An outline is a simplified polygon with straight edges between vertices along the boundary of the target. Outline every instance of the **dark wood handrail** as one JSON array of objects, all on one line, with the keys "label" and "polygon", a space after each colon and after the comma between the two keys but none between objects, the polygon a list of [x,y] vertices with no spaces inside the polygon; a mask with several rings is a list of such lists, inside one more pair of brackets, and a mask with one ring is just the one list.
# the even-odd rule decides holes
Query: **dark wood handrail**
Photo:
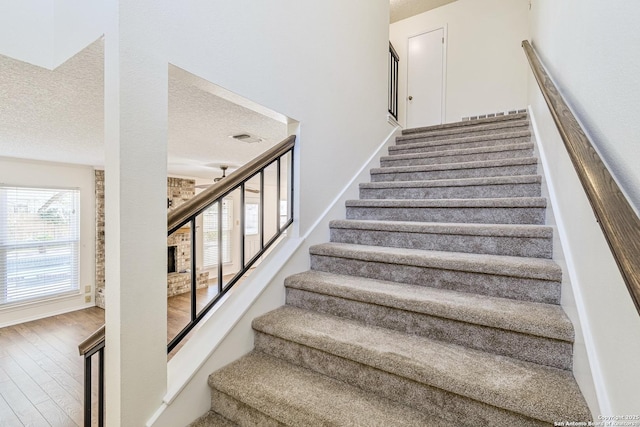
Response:
[{"label": "dark wood handrail", "polygon": [[105,337],[105,325],[103,325],[88,337],[81,343],[79,344],[78,348],[80,356],[84,356],[90,352],[104,341]]},{"label": "dark wood handrail", "polygon": [[225,195],[237,187],[244,181],[248,179],[273,162],[279,157],[292,149],[295,143],[295,135],[292,135],[252,160],[235,171],[222,180],[212,185],[205,190],[168,214],[168,233],[171,234],[184,225],[193,217],[204,211],[208,207],[216,200]]},{"label": "dark wood handrail", "polygon": [[548,106],[597,219],[618,266],[638,312],[640,313],[640,219],[626,198],[583,130],[544,68],[541,62],[530,43],[526,39],[522,45],[535,77]]}]

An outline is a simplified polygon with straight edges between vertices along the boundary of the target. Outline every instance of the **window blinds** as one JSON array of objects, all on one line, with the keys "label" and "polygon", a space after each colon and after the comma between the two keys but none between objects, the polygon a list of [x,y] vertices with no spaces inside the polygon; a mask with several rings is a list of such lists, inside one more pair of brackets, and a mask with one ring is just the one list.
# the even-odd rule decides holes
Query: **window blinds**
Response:
[{"label": "window blinds", "polygon": [[73,292],[79,290],[79,213],[79,189],[55,189],[0,186],[0,305],[4,305]]},{"label": "window blinds", "polygon": [[[203,212],[203,263],[205,268],[218,265],[218,209],[219,203],[216,203]],[[231,233],[233,221],[232,214],[232,200],[223,200],[222,205],[222,259],[223,263],[231,263]]]}]

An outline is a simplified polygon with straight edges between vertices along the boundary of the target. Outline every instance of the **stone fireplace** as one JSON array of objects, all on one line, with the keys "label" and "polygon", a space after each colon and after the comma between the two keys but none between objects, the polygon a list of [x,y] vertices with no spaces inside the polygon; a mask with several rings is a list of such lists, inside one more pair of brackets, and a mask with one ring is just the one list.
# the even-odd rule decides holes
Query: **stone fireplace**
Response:
[{"label": "stone fireplace", "polygon": [[[191,247],[190,228],[186,227],[179,230],[168,237],[167,242],[168,251],[167,296],[169,297],[190,291],[191,283],[191,258],[190,253]],[[96,221],[96,305],[105,309],[104,290],[105,286],[104,269],[104,171],[95,170]],[[191,198],[195,195],[195,180],[172,178],[167,178],[167,193],[169,210],[173,210]],[[208,284],[208,273],[196,273],[196,288],[205,288]]]}]

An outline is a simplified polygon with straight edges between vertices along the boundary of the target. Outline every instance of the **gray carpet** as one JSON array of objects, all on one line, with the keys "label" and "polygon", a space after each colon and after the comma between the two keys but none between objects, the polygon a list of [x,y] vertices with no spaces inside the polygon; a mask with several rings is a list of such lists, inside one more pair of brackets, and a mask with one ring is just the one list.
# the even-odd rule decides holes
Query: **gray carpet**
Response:
[{"label": "gray carpet", "polygon": [[213,408],[191,426],[543,426],[558,421],[589,421],[592,417],[572,375],[573,327],[560,306],[561,269],[552,259],[552,229],[545,225],[546,200],[540,197],[541,182],[530,138],[526,112],[404,131],[378,167],[371,170],[372,182],[360,186],[360,199],[346,202],[347,216],[330,223],[330,241],[310,248],[311,270],[286,278],[287,305],[254,320],[255,351],[210,375]]}]

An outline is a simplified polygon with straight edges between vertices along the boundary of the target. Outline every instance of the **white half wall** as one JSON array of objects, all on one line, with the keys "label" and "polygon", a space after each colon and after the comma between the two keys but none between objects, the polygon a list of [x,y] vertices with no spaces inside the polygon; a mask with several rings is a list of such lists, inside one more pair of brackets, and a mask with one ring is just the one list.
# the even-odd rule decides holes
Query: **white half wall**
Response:
[{"label": "white half wall", "polygon": [[[0,183],[8,185],[42,187],[78,188],[80,192],[80,267],[79,284],[80,288],[77,294],[39,302],[31,302],[0,308],[0,328],[11,325],[89,307],[94,305],[95,265],[95,205],[94,172],[92,167],[45,162],[21,160],[4,157],[0,157]],[[90,286],[90,292],[85,292],[85,286]],[[89,297],[89,302],[85,302],[85,294]]]},{"label": "white half wall", "polygon": [[345,201],[351,199],[357,199],[359,195],[359,182],[369,182],[369,169],[379,166],[379,158],[387,153],[387,148],[395,142],[395,136],[399,135],[400,127],[394,127],[369,157],[333,199],[327,208],[304,236],[299,237],[291,236],[296,232],[290,227],[289,236],[276,246],[271,253],[241,285],[232,289],[193,336],[168,364],[168,392],[163,405],[146,425],[156,427],[170,427],[187,424],[207,412],[211,405],[210,389],[207,383],[208,375],[253,350],[253,331],[250,325],[253,319],[283,305],[285,301],[284,281],[286,277],[309,269],[309,246],[329,241],[329,220],[344,218],[346,214]]},{"label": "white half wall", "polygon": [[525,108],[527,104],[527,63],[520,47],[521,41],[528,38],[528,2],[524,0],[459,0],[449,4],[397,22],[390,25],[390,39],[400,57],[399,70],[399,124],[406,125],[407,81],[407,58],[408,38],[443,26],[446,30],[445,122],[459,121],[462,117]]}]

